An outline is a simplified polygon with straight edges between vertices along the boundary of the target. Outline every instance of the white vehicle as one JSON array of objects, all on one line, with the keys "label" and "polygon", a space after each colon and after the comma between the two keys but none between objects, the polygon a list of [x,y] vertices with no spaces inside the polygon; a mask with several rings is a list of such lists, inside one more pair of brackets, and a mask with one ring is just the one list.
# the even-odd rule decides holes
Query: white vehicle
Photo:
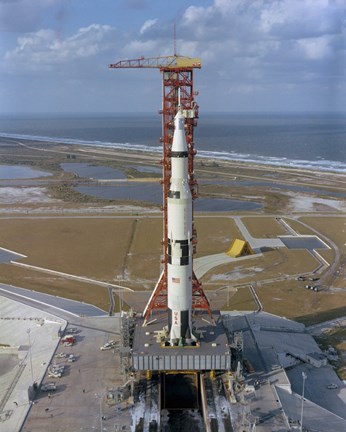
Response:
[{"label": "white vehicle", "polygon": [[61,378],[62,374],[63,373],[59,373],[49,372],[48,375],[48,377],[53,378]]},{"label": "white vehicle", "polygon": [[64,364],[57,364],[53,363],[50,367],[52,369],[60,369],[64,370],[65,366]]},{"label": "white vehicle", "polygon": [[326,386],[328,387],[326,388],[331,389],[337,389],[338,387],[339,386],[333,383],[330,384]]},{"label": "white vehicle", "polygon": [[64,358],[68,355],[63,352],[59,352],[61,353],[55,354],[55,357],[60,358]]},{"label": "white vehicle", "polygon": [[76,357],[72,354],[68,357],[67,361],[70,362],[74,362],[76,359]]},{"label": "white vehicle", "polygon": [[101,349],[99,350],[110,350],[110,349],[114,348],[114,344],[112,344],[108,342],[99,348]]},{"label": "white vehicle", "polygon": [[65,368],[65,366],[63,365],[52,365],[49,370],[50,372],[57,373],[63,373]]},{"label": "white vehicle", "polygon": [[65,347],[69,347],[73,345],[71,342],[64,342],[63,346]]},{"label": "white vehicle", "polygon": [[56,386],[55,383],[51,382],[52,383],[47,383],[42,385],[41,388],[42,391],[46,392],[50,391],[54,391],[56,390]]},{"label": "white vehicle", "polygon": [[65,368],[63,367],[53,367],[51,368],[50,368],[49,372],[56,373],[63,373]]},{"label": "white vehicle", "polygon": [[78,329],[74,327],[75,328],[70,328],[67,330],[71,333],[69,334],[75,334],[79,332],[79,330]]}]

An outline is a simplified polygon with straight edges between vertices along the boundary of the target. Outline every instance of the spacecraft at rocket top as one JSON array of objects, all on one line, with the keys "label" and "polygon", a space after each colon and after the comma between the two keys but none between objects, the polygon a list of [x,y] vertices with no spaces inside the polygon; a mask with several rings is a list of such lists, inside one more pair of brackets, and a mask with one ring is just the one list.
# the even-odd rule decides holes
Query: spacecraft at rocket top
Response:
[{"label": "spacecraft at rocket top", "polygon": [[189,184],[188,163],[188,152],[184,127],[185,119],[180,107],[175,119],[175,127],[171,152],[171,176],[170,187],[167,199],[167,223],[168,239],[167,250],[168,262],[167,266],[168,320],[169,345],[195,344],[196,339],[192,332],[191,312],[192,308],[192,255],[193,251],[192,238],[192,198]]}]

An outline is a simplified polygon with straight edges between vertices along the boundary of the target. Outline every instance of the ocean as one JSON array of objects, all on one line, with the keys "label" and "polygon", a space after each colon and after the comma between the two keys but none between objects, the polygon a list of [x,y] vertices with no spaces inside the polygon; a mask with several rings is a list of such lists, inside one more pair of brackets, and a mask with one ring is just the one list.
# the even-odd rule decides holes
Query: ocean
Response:
[{"label": "ocean", "polygon": [[[201,113],[195,133],[195,146],[200,157],[249,162],[270,165],[339,172],[346,173],[346,114],[215,114]],[[157,114],[148,114],[42,115],[4,115],[0,116],[0,136],[19,139],[27,139],[59,142],[71,144],[112,147],[140,151],[149,151],[161,152],[161,145],[159,141],[161,134],[161,117]]]}]

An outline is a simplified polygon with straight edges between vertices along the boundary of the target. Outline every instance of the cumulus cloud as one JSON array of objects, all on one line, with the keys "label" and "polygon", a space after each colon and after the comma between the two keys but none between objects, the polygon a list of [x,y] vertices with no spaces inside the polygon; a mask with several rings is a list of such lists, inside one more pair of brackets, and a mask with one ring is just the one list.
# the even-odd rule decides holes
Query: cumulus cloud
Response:
[{"label": "cumulus cloud", "polygon": [[276,69],[280,63],[283,70],[289,62],[300,62],[300,66],[304,68],[309,60],[326,59],[332,56],[344,56],[345,48],[346,18],[346,7],[344,1],[310,0],[275,0],[271,1],[263,0],[250,1],[236,0],[215,0],[211,6],[190,6],[184,12],[180,30],[185,38],[193,39],[196,43],[195,49],[202,53],[206,64],[218,63],[222,69],[222,64],[232,67],[246,58],[256,59],[258,64],[265,69],[271,64]]},{"label": "cumulus cloud", "polygon": [[105,42],[109,35],[113,33],[113,27],[106,25],[93,24],[87,27],[79,29],[75,34],[64,39],[60,39],[54,30],[48,29],[43,29],[33,33],[28,33],[18,38],[16,48],[5,53],[4,60],[8,66],[21,64],[21,68],[25,68],[35,70],[45,68],[53,68],[58,64],[62,64],[74,61],[83,58],[95,56],[103,50],[108,49],[109,45]]},{"label": "cumulus cloud", "polygon": [[[306,95],[306,100],[316,98],[316,88],[345,88],[346,52],[346,5],[344,0],[258,0],[254,1],[234,0],[214,0],[213,4],[206,6],[191,5],[185,9],[178,30],[178,34],[184,42],[179,43],[178,49],[182,54],[190,55],[189,51],[183,48],[193,41],[193,52],[202,58],[204,81],[207,82],[209,77],[214,93],[219,89],[219,100],[224,93],[254,96],[254,100],[259,93],[275,96],[276,100],[280,99],[280,95],[292,94],[292,99],[299,99],[299,93]],[[343,97],[339,94],[336,106],[344,106]],[[207,84],[204,91],[208,92],[211,86]],[[289,103],[282,98],[283,105]]]},{"label": "cumulus cloud", "polygon": [[[177,53],[184,55],[201,58],[203,67],[196,75],[199,87],[203,87],[198,103],[207,105],[210,110],[236,109],[260,110],[280,107],[284,109],[329,108],[316,105],[328,99],[333,106],[346,108],[346,0],[214,0],[186,2],[179,0],[164,14],[159,7],[155,12],[148,0],[121,0],[119,11],[126,11],[124,19],[129,19],[129,25],[125,28],[123,21],[118,29],[106,25],[94,24],[78,30],[72,35],[59,37],[56,21],[48,28],[40,30],[38,23],[40,11],[53,4],[49,17],[58,15],[59,5],[66,4],[65,0],[14,0],[10,2],[0,0],[0,18],[8,23],[17,6],[25,6],[18,16],[13,18],[12,24],[21,19],[27,24],[16,45],[7,50],[0,68],[20,73],[30,71],[64,71],[64,79],[76,79],[82,89],[81,71],[89,71],[87,79],[94,83],[95,89],[107,80],[106,73],[100,81],[98,72],[109,63],[126,58],[150,57],[173,54],[173,24],[167,16],[173,11],[179,15],[175,17],[177,28]],[[160,87],[146,80],[146,75],[124,71],[121,78],[129,81],[132,89],[141,82],[138,92],[147,87],[159,97]],[[129,8],[145,8],[144,19],[137,16],[131,21],[129,17]],[[36,28],[26,31],[27,27],[36,24]],[[130,107],[132,101],[126,99]],[[108,95],[110,89],[103,91]]]}]

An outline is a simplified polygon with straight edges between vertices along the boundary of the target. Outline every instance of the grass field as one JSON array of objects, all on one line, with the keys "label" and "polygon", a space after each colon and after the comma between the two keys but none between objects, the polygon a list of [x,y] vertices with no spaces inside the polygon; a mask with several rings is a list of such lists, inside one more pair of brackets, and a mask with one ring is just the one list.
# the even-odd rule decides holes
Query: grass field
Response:
[{"label": "grass field", "polygon": [[281,235],[287,235],[287,231],[275,218],[265,217],[258,217],[254,218],[248,217],[244,217],[242,220],[251,235],[256,238],[275,238]]},{"label": "grass field", "polygon": [[[24,217],[0,218],[0,246],[28,256],[22,262],[41,267],[132,288],[137,292],[127,294],[129,303],[142,305],[157,281],[161,270],[162,246],[162,215],[156,206],[155,216],[144,217],[145,207],[129,209],[126,217],[126,206],[134,203],[96,200],[73,192],[73,186],[79,182],[99,183],[95,180],[79,178],[62,170],[60,164],[70,160],[70,146],[50,143],[28,142],[26,146],[3,142],[4,163],[26,165],[50,171],[53,175],[44,181],[50,183],[47,190],[62,189],[57,203],[3,203],[0,207],[6,217],[8,211],[21,212]],[[261,256],[214,268],[202,278],[203,286],[211,300],[217,307],[254,308],[252,296],[248,289],[239,288],[235,294],[229,295],[222,287],[233,288],[238,285],[260,282],[256,289],[266,311],[313,321],[341,313],[346,305],[344,290],[346,282],[345,220],[324,212],[324,217],[290,217],[289,211],[295,211],[290,201],[292,193],[281,192],[275,186],[278,181],[293,185],[311,186],[339,192],[344,190],[345,183],[342,177],[329,173],[320,173],[285,169],[242,163],[197,159],[195,167],[200,180],[200,189],[203,195],[255,201],[264,204],[263,209],[243,215],[243,220],[253,237],[273,238],[288,232],[273,216],[265,217],[265,214],[280,214],[299,234],[316,234],[310,226],[333,241],[340,250],[340,264],[331,279],[332,283],[339,291],[326,291],[316,294],[303,290],[304,282],[295,281],[295,275],[314,271],[318,263],[307,251],[282,249],[266,250]],[[24,269],[7,264],[0,264],[0,281],[92,303],[108,309],[108,293],[106,289],[94,284],[77,282],[33,270]],[[233,238],[243,238],[230,214],[210,214],[206,217],[198,213],[194,217],[198,240],[196,258],[227,251]],[[104,149],[96,149],[74,146],[75,161],[121,168],[127,177],[142,177],[142,181],[150,181],[149,174],[136,171],[131,166],[158,163],[159,155]],[[114,218],[99,217],[102,206],[110,206],[114,206]],[[45,211],[57,214],[74,211],[77,217],[44,217]],[[320,250],[321,255],[331,262],[335,260],[335,250]],[[251,186],[231,185],[236,180],[251,181]],[[81,217],[84,211],[86,216],[91,208],[96,217]],[[43,218],[30,218],[39,211],[43,213]],[[264,178],[274,186],[261,186]],[[294,195],[296,200],[304,201],[304,195]]]},{"label": "grass field", "polygon": [[[114,283],[140,291],[150,292],[158,280],[161,268],[162,246],[162,217],[127,216],[123,217],[61,217],[0,219],[0,230],[1,246],[28,256],[22,262],[40,267],[106,282]],[[235,294],[227,295],[221,288],[262,281],[256,291],[266,311],[298,319],[309,315],[313,321],[318,321],[320,314],[346,305],[346,294],[331,292],[314,293],[303,289],[305,283],[294,280],[296,275],[313,271],[317,265],[316,261],[306,250],[290,250],[282,248],[266,251],[260,256],[216,267],[207,273],[201,280],[214,306],[220,308],[255,309],[251,293],[246,289],[240,288]],[[106,289],[96,285],[68,280],[32,270],[23,269],[7,264],[0,264],[0,280],[3,282],[91,303],[103,308],[108,309],[108,293]],[[232,238],[242,236],[231,217],[196,217],[196,226],[198,233],[198,257],[227,251]],[[246,222],[254,235],[270,237],[282,232],[274,218],[255,218],[247,217]],[[344,221],[338,219],[331,229],[326,218],[311,218],[308,222],[326,235],[330,233],[341,246],[343,240],[338,234]],[[136,298],[128,295],[130,301],[137,302]],[[147,297],[144,295],[141,305]],[[282,280],[274,282],[277,277]]]}]

